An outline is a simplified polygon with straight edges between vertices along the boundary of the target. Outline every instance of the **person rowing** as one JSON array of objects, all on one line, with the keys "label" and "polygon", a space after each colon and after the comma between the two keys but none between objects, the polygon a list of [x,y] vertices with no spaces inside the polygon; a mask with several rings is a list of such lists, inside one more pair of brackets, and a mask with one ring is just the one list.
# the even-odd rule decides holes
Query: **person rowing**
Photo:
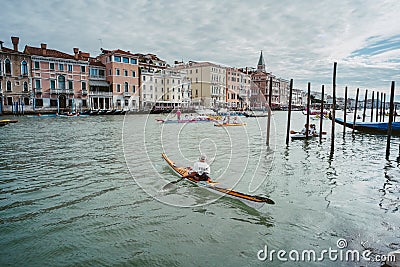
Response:
[{"label": "person rowing", "polygon": [[209,181],[210,179],[209,175],[210,173],[210,167],[208,163],[206,162],[207,158],[204,154],[200,156],[199,161],[195,162],[193,166],[187,175],[182,177],[183,178],[188,178],[190,177],[195,179],[199,181]]}]

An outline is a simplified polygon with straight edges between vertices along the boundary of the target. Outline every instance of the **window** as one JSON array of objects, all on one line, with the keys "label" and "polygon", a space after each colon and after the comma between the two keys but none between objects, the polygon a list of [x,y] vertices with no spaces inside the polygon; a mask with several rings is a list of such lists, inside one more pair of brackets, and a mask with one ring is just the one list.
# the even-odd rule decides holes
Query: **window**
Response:
[{"label": "window", "polygon": [[85,100],[82,100],[82,107],[87,107],[87,100],[83,99]]},{"label": "window", "polygon": [[28,66],[26,61],[24,61],[26,60],[22,61],[21,66],[21,74],[24,76],[28,75]]},{"label": "window", "polygon": [[123,63],[129,63],[129,58],[125,57],[123,57]]},{"label": "window", "polygon": [[11,75],[11,63],[9,59],[6,59],[5,62],[5,74],[7,75]]},{"label": "window", "polygon": [[24,92],[28,92],[28,83],[26,82],[24,82],[23,87]]},{"label": "window", "polygon": [[68,83],[68,88],[72,90],[73,88],[73,81],[69,80]]},{"label": "window", "polygon": [[11,97],[7,97],[7,105],[12,105],[13,103],[13,98]]},{"label": "window", "polygon": [[81,84],[82,90],[86,90],[86,82],[84,81],[83,80]]},{"label": "window", "polygon": [[121,85],[119,84],[116,85],[117,89],[116,87],[117,92],[120,92],[121,90]]},{"label": "window", "polygon": [[124,91],[127,92],[129,91],[129,87],[128,82],[125,82],[124,85]]},{"label": "window", "polygon": [[49,66],[50,70],[54,70],[55,68],[55,64],[53,63],[49,63]]},{"label": "window", "polygon": [[128,70],[125,70],[124,68],[124,76],[126,76],[127,78],[128,74]]},{"label": "window", "polygon": [[90,76],[98,76],[98,70],[96,69],[90,68]]},{"label": "window", "polygon": [[129,104],[129,100],[127,99],[125,99],[125,106],[128,106]]},{"label": "window", "polygon": [[24,103],[24,105],[29,105],[30,99],[27,97],[25,97],[23,101]]},{"label": "window", "polygon": [[119,76],[120,75],[120,71],[117,67],[116,69],[116,75]]},{"label": "window", "polygon": [[35,89],[41,89],[41,80],[40,79],[36,79],[35,82]]},{"label": "window", "polygon": [[58,102],[57,99],[50,99],[50,106],[53,107],[57,107],[58,106]]},{"label": "window", "polygon": [[130,62],[132,64],[137,64],[137,60],[136,59],[132,59],[131,57]]},{"label": "window", "polygon": [[72,72],[73,70],[73,66],[70,64],[68,64],[68,72]]},{"label": "window", "polygon": [[62,90],[64,90],[66,86],[65,85],[65,77],[62,75],[61,74],[58,78],[58,88]]},{"label": "window", "polygon": [[112,69],[109,69],[109,75],[112,75]]},{"label": "window", "polygon": [[58,69],[61,71],[65,70],[64,69],[64,64],[58,64]]},{"label": "window", "polygon": [[37,61],[34,62],[34,67],[35,69],[39,69],[40,67],[39,62]]},{"label": "window", "polygon": [[146,79],[145,80],[146,76],[143,76],[143,81],[147,80]]},{"label": "window", "polygon": [[196,69],[196,73],[198,73],[198,69]]},{"label": "window", "polygon": [[43,99],[36,99],[35,102],[35,106],[40,107],[44,106],[43,105]]},{"label": "window", "polygon": [[104,77],[105,75],[105,70],[99,70],[99,76]]},{"label": "window", "polygon": [[136,90],[135,85],[132,85],[132,92],[135,93],[136,93]]},{"label": "window", "polygon": [[53,78],[53,80],[50,80],[50,89],[55,89],[56,87],[56,82]]},{"label": "window", "polygon": [[10,92],[12,91],[11,82],[12,81],[7,81],[6,88],[7,91]]},{"label": "window", "polygon": [[121,57],[119,56],[114,56],[114,61],[117,62],[121,62]]},{"label": "window", "polygon": [[146,86],[144,84],[142,88],[143,88],[143,92],[144,91],[146,90]]},{"label": "window", "polygon": [[136,77],[136,75],[135,71],[132,70],[132,77]]},{"label": "window", "polygon": [[85,73],[86,71],[86,67],[85,66],[81,66],[81,73]]}]

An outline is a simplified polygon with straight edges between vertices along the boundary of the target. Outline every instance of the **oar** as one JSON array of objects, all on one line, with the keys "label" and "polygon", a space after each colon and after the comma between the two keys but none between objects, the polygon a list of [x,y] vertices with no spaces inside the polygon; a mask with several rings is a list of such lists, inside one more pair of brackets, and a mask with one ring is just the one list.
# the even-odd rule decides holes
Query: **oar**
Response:
[{"label": "oar", "polygon": [[193,173],[190,173],[190,174],[182,176],[182,177],[175,181],[173,181],[169,183],[164,186],[163,187],[162,189],[164,190],[169,189],[172,185],[177,183],[189,177],[195,176],[197,174]]},{"label": "oar", "polygon": [[164,186],[163,186],[162,190],[166,190],[172,187],[173,184],[177,183],[186,178],[184,175],[183,177],[182,177],[179,179],[175,181],[173,181],[169,183]]}]

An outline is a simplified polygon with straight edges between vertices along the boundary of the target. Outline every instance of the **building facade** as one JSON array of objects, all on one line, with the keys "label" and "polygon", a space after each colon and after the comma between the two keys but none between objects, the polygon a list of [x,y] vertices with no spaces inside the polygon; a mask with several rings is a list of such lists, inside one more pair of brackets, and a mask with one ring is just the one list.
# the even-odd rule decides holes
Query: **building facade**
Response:
[{"label": "building facade", "polygon": [[161,110],[179,108],[177,107],[188,108],[191,102],[190,95],[190,81],[186,76],[186,72],[167,69],[154,71],[150,70],[141,70],[141,98],[143,101],[143,110]]},{"label": "building facade", "polygon": [[25,46],[24,53],[32,57],[32,81],[33,109],[36,111],[42,111],[73,112],[88,108],[89,59],[90,55],[82,52],[77,48],[73,48],[74,55],[47,48],[47,44],[42,43],[40,48],[29,46]]},{"label": "building facade", "polygon": [[201,106],[209,108],[218,108],[227,106],[226,99],[226,91],[227,87],[226,80],[226,68],[222,66],[209,62],[195,62],[191,61],[187,64],[183,63],[178,64],[173,68],[176,70],[181,70],[186,71],[186,74],[191,83],[191,101],[194,106]]},{"label": "building facade", "polygon": [[289,81],[281,78],[279,78],[266,71],[266,67],[263,55],[261,50],[259,59],[256,70],[251,71],[251,79],[252,83],[251,90],[250,106],[254,108],[259,108],[264,107],[269,100],[270,85],[272,85],[272,92],[271,97],[272,109],[276,109],[281,107],[285,107],[288,105],[289,85],[290,87]]},{"label": "building facade", "polygon": [[3,42],[0,42],[0,99],[1,97],[0,106],[0,114],[7,113],[22,113],[33,109],[31,75],[31,57],[23,53],[18,50],[19,41],[19,37],[11,37],[13,45],[13,49],[7,48],[3,46]]},{"label": "building facade", "polygon": [[235,68],[226,68],[226,76],[227,74],[226,81],[227,86],[226,89],[226,102],[228,108],[239,109],[245,109],[249,104],[250,91],[251,77],[242,70]]},{"label": "building facade", "polygon": [[97,109],[104,110],[113,110],[113,96],[112,89],[110,84],[106,78],[106,67],[102,62],[95,58],[90,58],[89,65],[89,104],[92,109],[99,110]]},{"label": "building facade", "polygon": [[106,80],[111,86],[113,96],[112,105],[113,109],[135,110],[139,110],[139,88],[140,84],[139,79],[139,70],[138,57],[128,51],[124,51],[119,49],[115,50],[102,50],[102,54],[98,56],[98,60],[106,67]]}]

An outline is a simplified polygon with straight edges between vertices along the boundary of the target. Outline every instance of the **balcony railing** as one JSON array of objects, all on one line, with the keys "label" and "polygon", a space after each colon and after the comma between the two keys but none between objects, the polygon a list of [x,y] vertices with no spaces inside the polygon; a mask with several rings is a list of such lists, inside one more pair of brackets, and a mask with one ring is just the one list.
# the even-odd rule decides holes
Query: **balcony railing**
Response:
[{"label": "balcony railing", "polygon": [[122,94],[126,97],[128,97],[129,95],[129,98],[132,94],[132,92],[125,92]]},{"label": "balcony railing", "polygon": [[96,91],[90,91],[89,94],[91,96],[112,96],[113,94],[112,92]]},{"label": "balcony railing", "polygon": [[50,94],[74,94],[74,90],[72,89],[50,89]]},{"label": "balcony railing", "polygon": [[88,91],[86,90],[82,90],[82,94],[85,95],[89,94],[88,93]]},{"label": "balcony railing", "polygon": [[35,93],[42,93],[42,88],[34,88]]}]

